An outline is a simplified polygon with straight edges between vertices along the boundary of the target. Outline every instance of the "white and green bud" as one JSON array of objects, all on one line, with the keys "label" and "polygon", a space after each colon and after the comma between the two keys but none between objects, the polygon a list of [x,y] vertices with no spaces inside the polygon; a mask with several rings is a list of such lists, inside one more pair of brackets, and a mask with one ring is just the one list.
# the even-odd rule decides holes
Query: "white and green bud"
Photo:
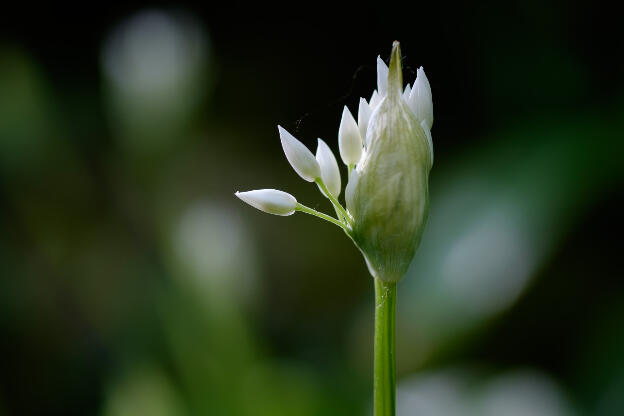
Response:
[{"label": "white and green bud", "polygon": [[384,61],[383,61],[379,55],[377,58],[377,71],[378,91],[380,96],[382,97],[386,96],[387,92],[388,82],[388,76],[389,70]]},{"label": "white and green bud", "polygon": [[308,182],[312,182],[321,177],[321,173],[319,165],[315,157],[305,145],[298,140],[291,134],[280,126],[278,126],[282,147],[287,159],[298,175]]},{"label": "white and green bud", "polygon": [[283,191],[272,189],[262,189],[243,192],[236,192],[235,195],[240,199],[250,205],[264,212],[271,214],[283,216],[288,216],[293,214],[297,206],[297,200],[291,195]]},{"label": "white and green bud", "polygon": [[378,90],[374,90],[369,101],[369,105],[371,109],[371,111],[374,111],[381,101],[382,98],[377,91]]},{"label": "white and green bud", "polygon": [[357,164],[360,160],[363,148],[363,143],[358,126],[354,118],[348,108],[345,105],[343,112],[338,133],[339,143],[339,149],[340,155],[346,166]]},{"label": "white and green bud", "polygon": [[411,87],[409,83],[408,83],[405,88],[402,96],[403,100],[408,101],[411,93]]},{"label": "white and green bud", "polygon": [[359,106],[358,111],[358,126],[360,131],[360,135],[363,142],[365,142],[366,138],[367,127],[372,113],[371,107],[368,103],[364,98],[360,98]]},{"label": "white and green bud", "polygon": [[[372,275],[376,278],[395,283],[405,275],[423,234],[429,208],[428,183],[429,172],[432,166],[432,148],[429,130],[429,109],[421,106],[428,90],[430,102],[430,88],[423,71],[421,79],[416,81],[410,93],[410,99],[417,96],[419,114],[412,110],[404,97],[399,43],[394,42],[389,70],[378,58],[378,89],[382,99],[373,111],[367,127],[366,152],[349,179],[345,195],[348,209],[353,218],[352,237],[362,252]],[[418,117],[421,113],[426,117],[422,120]],[[383,79],[384,71],[388,76]]]},{"label": "white and green bud", "polygon": [[417,70],[417,77],[409,97],[408,103],[413,112],[420,121],[425,121],[427,124],[429,129],[431,129],[433,124],[433,108],[431,88],[428,80],[422,67]]},{"label": "white and green bud", "polygon": [[434,159],[433,145],[432,141],[432,137],[430,129],[426,120],[422,120],[421,122],[421,126],[423,129],[426,135],[430,153],[431,160],[431,164],[433,165]]},{"label": "white and green bud", "polygon": [[341,178],[338,163],[333,153],[326,143],[322,139],[318,138],[318,145],[316,155],[316,159],[320,167],[322,181],[333,196],[337,198],[341,192]]}]

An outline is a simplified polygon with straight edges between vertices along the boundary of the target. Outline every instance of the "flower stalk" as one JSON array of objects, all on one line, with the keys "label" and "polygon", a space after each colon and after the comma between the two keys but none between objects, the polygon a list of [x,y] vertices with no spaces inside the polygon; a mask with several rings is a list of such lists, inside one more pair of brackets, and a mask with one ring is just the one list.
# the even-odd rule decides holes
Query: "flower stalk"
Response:
[{"label": "flower stalk", "polygon": [[395,416],[396,384],[395,334],[396,300],[396,283],[374,278],[375,292],[375,313],[374,336],[374,416]]},{"label": "flower stalk", "polygon": [[342,228],[347,233],[350,231],[344,223],[328,215],[318,211],[299,203],[297,203],[295,210],[311,215],[315,216],[329,222]]}]

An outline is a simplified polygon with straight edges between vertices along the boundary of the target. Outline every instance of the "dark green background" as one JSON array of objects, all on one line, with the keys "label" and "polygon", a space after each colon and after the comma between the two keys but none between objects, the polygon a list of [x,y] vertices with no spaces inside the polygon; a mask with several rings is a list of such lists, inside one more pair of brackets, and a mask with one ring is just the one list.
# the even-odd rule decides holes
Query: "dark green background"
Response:
[{"label": "dark green background", "polygon": [[[413,82],[416,67],[424,66],[433,90],[435,163],[431,175],[431,220],[411,270],[399,287],[398,358],[400,415],[504,414],[487,408],[488,399],[509,387],[501,400],[511,416],[516,402],[534,404],[536,415],[615,415],[624,414],[624,286],[621,250],[622,165],[624,130],[624,43],[620,15],[598,2],[496,2],[351,5],[295,2],[285,7],[261,3],[97,4],[15,7],[2,13],[0,28],[0,414],[21,415],[181,415],[325,415],[370,414],[373,286],[360,254],[338,229],[302,214],[284,218],[261,214],[233,198],[236,190],[278,187],[308,205],[330,213],[328,202],[292,171],[281,151],[276,125],[281,124],[314,151],[319,136],[337,153],[337,129],[344,104],[355,114],[360,96],[368,98],[375,87],[375,57],[388,58],[393,39],[401,40],[406,82]],[[106,46],[115,30],[151,10],[201,32],[200,59],[169,96],[129,103],[106,69]],[[438,407],[458,399],[460,413],[445,413]],[[563,405],[559,413],[547,409],[551,399]],[[183,65],[171,59],[161,65]]]}]

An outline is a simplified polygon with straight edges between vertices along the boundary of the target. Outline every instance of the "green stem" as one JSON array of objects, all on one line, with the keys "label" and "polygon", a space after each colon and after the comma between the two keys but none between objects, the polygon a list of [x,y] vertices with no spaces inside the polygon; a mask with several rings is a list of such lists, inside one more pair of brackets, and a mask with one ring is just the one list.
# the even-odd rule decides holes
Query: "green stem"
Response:
[{"label": "green stem", "polygon": [[336,198],[331,194],[322,180],[319,178],[315,181],[319,187],[325,195],[331,202],[336,210],[340,212],[346,222],[350,223],[350,216],[344,208]]},{"label": "green stem", "polygon": [[297,203],[295,210],[309,214],[325,220],[334,224],[340,227],[349,235],[349,230],[345,224],[334,218],[330,216],[315,210],[302,204]]},{"label": "green stem", "polygon": [[346,222],[346,221],[341,211],[335,207],[334,208],[336,215],[339,221],[344,222],[342,223]]},{"label": "green stem", "polygon": [[385,282],[380,279],[374,278],[375,290],[375,322],[374,345],[374,416],[395,416],[395,396],[396,374],[395,349],[396,283]]}]

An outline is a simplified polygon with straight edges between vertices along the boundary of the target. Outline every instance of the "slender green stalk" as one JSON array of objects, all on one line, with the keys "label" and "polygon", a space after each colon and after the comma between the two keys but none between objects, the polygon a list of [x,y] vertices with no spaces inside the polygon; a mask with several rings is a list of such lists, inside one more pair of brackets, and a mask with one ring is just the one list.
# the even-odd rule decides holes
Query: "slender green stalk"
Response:
[{"label": "slender green stalk", "polygon": [[339,221],[344,222],[346,221],[341,211],[334,206],[334,209],[336,213],[336,215]]},{"label": "slender green stalk", "polygon": [[339,211],[346,222],[350,223],[350,216],[344,208],[336,198],[331,194],[326,186],[320,177],[316,182],[323,192],[328,198],[333,205],[336,210]]},{"label": "slender green stalk", "polygon": [[315,210],[302,204],[297,203],[295,210],[298,211],[303,212],[317,217],[323,219],[336,225],[342,228],[345,232],[349,233],[349,230],[345,224],[334,218],[328,215]]},{"label": "slender green stalk", "polygon": [[375,291],[375,322],[374,345],[374,416],[395,416],[395,392],[396,376],[395,343],[396,287],[396,282],[385,282],[374,277]]}]

